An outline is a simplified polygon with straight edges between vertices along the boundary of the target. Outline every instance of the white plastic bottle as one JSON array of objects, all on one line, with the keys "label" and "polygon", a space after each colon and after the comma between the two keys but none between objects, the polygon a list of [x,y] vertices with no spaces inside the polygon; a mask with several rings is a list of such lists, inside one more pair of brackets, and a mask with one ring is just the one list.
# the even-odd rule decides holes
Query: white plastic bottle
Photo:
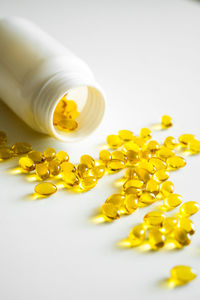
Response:
[{"label": "white plastic bottle", "polygon": [[[105,101],[104,94],[95,79],[87,64],[77,57],[58,42],[49,36],[34,24],[26,20],[19,18],[0,19],[0,98],[22,119],[31,127],[37,131],[53,136],[58,139],[64,141],[74,141],[82,138],[88,135],[98,126],[102,119],[104,113]],[[69,99],[74,99],[77,103],[80,114],[77,120],[79,125],[76,131],[69,133],[56,129],[53,124],[53,116],[56,105],[65,94],[68,94]]]}]

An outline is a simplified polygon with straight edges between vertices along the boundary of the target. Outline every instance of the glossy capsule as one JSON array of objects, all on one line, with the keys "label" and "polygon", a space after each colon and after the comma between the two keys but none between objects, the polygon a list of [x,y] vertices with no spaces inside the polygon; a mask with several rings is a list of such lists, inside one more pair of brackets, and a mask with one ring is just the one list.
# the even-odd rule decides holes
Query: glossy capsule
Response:
[{"label": "glossy capsule", "polygon": [[65,161],[69,161],[69,154],[68,156],[67,152],[63,151],[59,151],[56,155],[57,158],[60,162],[61,163]]},{"label": "glossy capsule", "polygon": [[80,158],[80,163],[85,165],[89,168],[87,169],[92,169],[95,165],[95,161],[90,155],[84,154],[86,155],[82,155]]},{"label": "glossy capsule", "polygon": [[106,203],[108,203],[113,205],[119,209],[123,204],[125,199],[125,196],[121,194],[113,194],[107,198],[105,202]]},{"label": "glossy capsule", "polygon": [[118,219],[120,216],[119,212],[117,207],[112,204],[108,203],[106,203],[102,205],[101,210],[102,214],[109,219],[112,220]]},{"label": "glossy capsule", "polygon": [[31,151],[28,153],[28,157],[36,164],[38,164],[44,162],[45,158],[43,154],[41,152],[33,150],[34,151]]},{"label": "glossy capsule", "polygon": [[188,217],[198,212],[199,208],[199,204],[197,202],[193,201],[188,201],[181,205],[180,210],[181,215],[187,217]]},{"label": "glossy capsule", "polygon": [[141,189],[143,187],[144,183],[144,182],[138,179],[131,179],[127,180],[124,184],[123,187],[125,190],[130,187],[138,188]]},{"label": "glossy capsule", "polygon": [[18,155],[23,154],[25,154],[31,151],[32,150],[32,146],[28,143],[20,142],[16,143],[11,147],[11,149],[14,153]]},{"label": "glossy capsule", "polygon": [[57,187],[53,184],[49,182],[44,182],[37,184],[35,187],[35,192],[41,195],[49,195],[53,194],[57,191]]},{"label": "glossy capsule", "polygon": [[56,159],[54,160],[49,161],[48,168],[49,166],[50,175],[52,176],[56,176],[60,173],[61,169],[60,163],[59,160]]},{"label": "glossy capsule", "polygon": [[146,147],[148,148],[146,149],[152,152],[157,152],[155,151],[159,150],[160,146],[158,142],[153,140],[149,141]]},{"label": "glossy capsule", "polygon": [[167,115],[163,115],[161,119],[161,125],[163,129],[166,129],[172,126],[173,125],[172,120],[172,118],[171,117]]},{"label": "glossy capsule", "polygon": [[122,145],[123,142],[122,141],[118,135],[111,135],[107,136],[107,143],[109,147],[113,149],[118,148]]},{"label": "glossy capsule", "polygon": [[182,196],[178,194],[169,194],[163,201],[163,205],[169,209],[172,209],[178,206],[182,203]]},{"label": "glossy capsule", "polygon": [[146,236],[146,231],[143,225],[141,224],[134,226],[132,230],[130,231],[129,236],[129,238],[128,236],[130,242],[132,246],[137,246],[141,245],[144,241]]},{"label": "glossy capsule", "polygon": [[101,150],[99,153],[99,159],[105,163],[112,159],[112,157],[111,153],[107,150]]},{"label": "glossy capsule", "polygon": [[13,153],[9,147],[4,147],[0,148],[0,160],[5,160],[11,158],[13,155]]},{"label": "glossy capsule", "polygon": [[138,169],[143,169],[147,170],[150,174],[154,174],[156,171],[155,167],[148,161],[144,161],[145,160],[138,162],[138,163],[137,165]]},{"label": "glossy capsule", "polygon": [[151,179],[147,182],[146,187],[146,191],[150,193],[152,193],[156,196],[159,192],[160,191],[160,187],[159,183],[155,180],[154,179]]},{"label": "glossy capsule", "polygon": [[129,187],[128,188],[124,190],[124,194],[126,195],[133,194],[138,195],[136,196],[140,197],[142,193],[142,189],[138,188],[136,188],[131,186]]},{"label": "glossy capsule", "polygon": [[83,189],[88,190],[89,190],[95,187],[97,183],[97,178],[96,178],[93,176],[88,176],[81,179],[81,184],[80,184]]},{"label": "glossy capsule", "polygon": [[147,226],[149,227],[153,226],[151,227],[162,227],[164,221],[166,217],[165,214],[159,211],[152,211],[148,213],[144,216],[144,221]]},{"label": "glossy capsule", "polygon": [[138,153],[139,152],[141,147],[138,145],[133,141],[128,141],[130,142],[126,142],[123,147],[123,151],[126,153],[127,151],[131,150]]},{"label": "glossy capsule", "polygon": [[60,165],[61,167],[61,171],[65,173],[76,172],[76,167],[74,166],[75,165],[69,162],[65,161]]},{"label": "glossy capsule", "polygon": [[182,265],[178,265],[174,267],[173,267],[170,272],[171,278],[170,278],[174,283],[176,285],[182,285],[186,284],[191,281],[195,279],[197,275],[195,270],[188,266]]},{"label": "glossy capsule", "polygon": [[164,146],[172,150],[173,149],[176,147],[177,143],[175,138],[171,136],[169,136],[165,138],[164,142]]},{"label": "glossy capsule", "polygon": [[127,160],[127,164],[131,166],[132,165],[136,164],[139,160],[139,156],[138,152],[137,152],[133,150],[128,150],[126,153]]},{"label": "glossy capsule", "polygon": [[178,226],[179,227],[182,229],[183,229],[188,233],[191,235],[193,235],[195,232],[195,228],[194,224],[190,219],[183,217],[179,219]]},{"label": "glossy capsule", "polygon": [[63,131],[67,131],[68,132],[76,130],[78,128],[78,124],[77,121],[76,121],[72,119],[62,119],[58,121],[57,125],[59,130]]},{"label": "glossy capsule", "polygon": [[140,131],[140,137],[147,140],[147,139],[151,139],[151,130],[148,128],[142,128]]},{"label": "glossy capsule", "polygon": [[143,192],[139,198],[139,206],[146,206],[151,204],[155,202],[156,200],[155,195],[152,193],[144,192],[144,194]]},{"label": "glossy capsule", "polygon": [[156,154],[157,157],[161,159],[166,161],[169,157],[173,156],[174,154],[173,150],[170,149],[164,146],[158,150]]},{"label": "glossy capsule", "polygon": [[35,169],[35,163],[28,157],[21,157],[19,160],[19,165],[22,169],[27,171],[31,171]]},{"label": "glossy capsule", "polygon": [[162,227],[161,229],[164,234],[168,234],[172,233],[177,226],[178,222],[178,218],[174,217],[169,217],[165,218],[163,222]]},{"label": "glossy capsule", "polygon": [[105,173],[105,166],[103,165],[97,165],[99,166],[95,166],[91,171],[91,173],[95,178],[99,179],[102,178]]},{"label": "glossy capsule", "polygon": [[144,182],[146,182],[150,180],[151,179],[151,175],[150,174],[146,169],[142,168],[135,168],[135,171],[139,179],[143,181]]},{"label": "glossy capsule", "polygon": [[190,141],[188,145],[190,151],[194,153],[199,153],[200,151],[200,141],[195,139],[194,139]]},{"label": "glossy capsule", "polygon": [[160,190],[163,196],[167,196],[172,193],[174,192],[174,184],[170,181],[166,181],[162,183],[161,186]]},{"label": "glossy capsule", "polygon": [[160,170],[156,171],[154,175],[154,179],[160,182],[164,181],[168,179],[170,174],[169,173],[167,170]]},{"label": "glossy capsule", "polygon": [[49,168],[47,163],[43,162],[45,163],[36,164],[36,173],[40,178],[44,180],[48,178],[49,178],[50,174]]},{"label": "glossy capsule", "polygon": [[167,160],[167,164],[170,168],[175,169],[181,168],[185,166],[186,164],[186,162],[184,158],[180,156],[175,155],[173,156],[168,158]]},{"label": "glossy capsule", "polygon": [[56,156],[56,153],[55,149],[51,148],[47,148],[44,152],[44,156],[47,161],[53,160]]},{"label": "glossy capsule", "polygon": [[115,159],[120,160],[126,162],[127,158],[127,157],[122,151],[116,150],[112,152],[112,159]]},{"label": "glossy capsule", "polygon": [[149,230],[148,239],[149,243],[152,249],[156,250],[163,247],[165,243],[165,235],[160,231],[158,231],[160,230],[156,228],[152,228]]},{"label": "glossy capsule", "polygon": [[192,134],[184,134],[180,136],[179,137],[178,139],[181,144],[185,146],[189,144],[189,143],[195,139],[195,136]]},{"label": "glossy capsule", "polygon": [[82,163],[78,165],[77,168],[77,173],[80,178],[84,178],[84,177],[88,176],[89,172],[89,168],[84,164]]},{"label": "glossy capsule", "polygon": [[128,179],[138,179],[138,177],[136,173],[134,168],[128,168],[125,172],[124,177]]},{"label": "glossy capsule", "polygon": [[128,130],[120,130],[118,133],[118,135],[122,141],[126,142],[132,140],[134,135],[132,134],[134,133]]},{"label": "glossy capsule", "polygon": [[191,240],[189,233],[185,232],[187,231],[182,228],[178,228],[176,229],[175,229],[173,233],[175,241],[177,241],[180,246],[182,247],[186,246],[190,244]]},{"label": "glossy capsule", "polygon": [[138,196],[137,198],[136,194],[130,194],[126,196],[124,202],[124,206],[126,210],[126,211],[128,214],[132,214],[133,212],[137,210],[138,206]]},{"label": "glossy capsule", "polygon": [[112,160],[107,162],[107,169],[112,172],[116,172],[122,170],[125,166],[125,165],[124,161],[113,159]]},{"label": "glossy capsule", "polygon": [[63,178],[68,187],[74,187],[78,185],[79,183],[79,179],[77,175],[75,174],[77,173],[71,172],[63,172],[62,175]]}]

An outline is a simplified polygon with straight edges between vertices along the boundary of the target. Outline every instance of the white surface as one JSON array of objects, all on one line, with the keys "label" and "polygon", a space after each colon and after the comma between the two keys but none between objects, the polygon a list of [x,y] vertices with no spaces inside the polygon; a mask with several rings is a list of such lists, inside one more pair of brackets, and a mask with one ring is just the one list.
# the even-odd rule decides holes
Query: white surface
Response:
[{"label": "white surface", "polygon": [[[66,145],[38,134],[29,129],[2,104],[0,104],[0,128],[7,131],[10,145],[18,140],[31,142],[35,149],[44,150],[47,145],[60,149],[66,149],[69,153],[72,161],[77,161],[81,154],[88,153],[96,156],[99,150],[98,146],[103,143],[107,134],[116,132],[120,129],[127,128],[137,132],[139,128],[159,121],[162,114],[168,113],[174,118],[174,127],[168,131],[155,133],[154,137],[159,139],[169,135],[177,135],[187,132],[195,133],[199,137],[200,123],[199,119],[200,99],[199,79],[200,75],[200,2],[191,0],[125,1],[50,1],[21,1],[1,0],[0,7],[1,16],[14,14],[29,18],[73,50],[79,56],[88,62],[96,77],[106,91],[108,98],[106,114],[103,123],[91,137],[81,143]],[[8,172],[16,162],[0,163],[0,235],[1,239],[0,254],[0,299],[5,300],[28,300],[101,299],[197,299],[200,293],[199,277],[188,286],[171,290],[164,289],[158,282],[168,276],[170,268],[176,264],[186,264],[195,267],[200,274],[199,260],[200,256],[199,222],[199,213],[194,218],[197,229],[191,245],[182,251],[141,253],[135,250],[121,250],[116,247],[116,243],[128,234],[133,225],[140,221],[146,210],[142,210],[130,216],[108,225],[95,225],[89,221],[95,209],[101,205],[109,194],[117,190],[113,185],[114,175],[101,180],[96,188],[88,193],[75,195],[63,190],[46,200],[28,201],[35,184],[27,181],[24,175],[13,175]],[[178,193],[182,194],[185,200],[199,201],[199,178],[200,156],[187,157],[188,167],[172,175]]]}]

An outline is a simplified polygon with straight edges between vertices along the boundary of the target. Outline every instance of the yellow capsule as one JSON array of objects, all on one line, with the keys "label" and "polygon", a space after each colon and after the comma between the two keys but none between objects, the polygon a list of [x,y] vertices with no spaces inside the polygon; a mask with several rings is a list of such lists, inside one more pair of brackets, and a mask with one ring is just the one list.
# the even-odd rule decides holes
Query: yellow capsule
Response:
[{"label": "yellow capsule", "polygon": [[79,183],[79,179],[77,175],[73,172],[64,172],[63,171],[62,176],[66,184],[70,187],[74,187],[78,185]]},{"label": "yellow capsule", "polygon": [[61,163],[65,161],[69,161],[69,155],[64,151],[59,151],[56,155],[57,158],[60,162]]},{"label": "yellow capsule", "polygon": [[165,128],[163,129],[171,127],[173,125],[172,120],[172,118],[171,117],[167,115],[163,115],[161,119],[161,124],[162,128]]},{"label": "yellow capsule", "polygon": [[148,213],[144,216],[144,221],[147,226],[149,226],[162,227],[164,221],[166,217],[164,213],[157,211],[152,211]]},{"label": "yellow capsule", "polygon": [[53,184],[49,182],[44,182],[37,184],[35,187],[35,192],[41,195],[50,195],[56,192],[57,191],[57,187]]},{"label": "yellow capsule", "polygon": [[155,195],[151,193],[145,192],[143,193],[142,193],[139,199],[139,206],[146,206],[151,204],[155,202],[156,200]]},{"label": "yellow capsule", "polygon": [[105,216],[109,219],[111,220],[118,219],[120,217],[118,209],[115,205],[108,203],[106,203],[102,205],[101,210],[104,216]]},{"label": "yellow capsule", "polygon": [[150,174],[146,169],[142,168],[135,168],[135,171],[139,179],[143,181],[144,182],[146,182],[150,180],[151,179],[151,175]]},{"label": "yellow capsule", "polygon": [[174,192],[174,184],[170,181],[166,181],[162,183],[161,188],[160,190],[163,195],[166,196],[169,194]]},{"label": "yellow capsule", "polygon": [[154,179],[159,181],[160,182],[164,181],[168,179],[170,174],[169,173],[167,170],[159,170],[157,171],[156,171],[154,175]]},{"label": "yellow capsule", "polygon": [[195,270],[188,266],[182,265],[178,265],[174,267],[170,270],[171,277],[170,279],[174,282],[175,285],[183,285],[195,279],[197,275],[196,274]]},{"label": "yellow capsule", "polygon": [[75,108],[74,110],[66,114],[66,117],[69,119],[75,120],[80,114]]},{"label": "yellow capsule", "polygon": [[66,99],[63,97],[58,103],[55,109],[55,112],[58,113],[64,113],[65,108],[67,104]]},{"label": "yellow capsule", "polygon": [[111,149],[112,147],[113,149],[118,148],[122,145],[122,141],[118,135],[110,135],[108,136],[107,137],[107,143]]},{"label": "yellow capsule", "polygon": [[162,226],[162,232],[165,234],[169,234],[173,232],[176,227],[178,223],[178,219],[174,217],[168,217],[164,219]]},{"label": "yellow capsule", "polygon": [[138,179],[138,177],[136,173],[134,168],[128,168],[125,172],[124,177],[128,179]]},{"label": "yellow capsule", "polygon": [[141,224],[134,226],[129,235],[129,240],[132,246],[136,246],[140,245],[144,242],[146,235],[146,231],[143,225]]},{"label": "yellow capsule", "polygon": [[141,196],[142,192],[143,191],[139,188],[136,188],[131,186],[129,187],[128,188],[124,190],[125,195],[134,194],[138,196],[138,197]]},{"label": "yellow capsule", "polygon": [[105,166],[103,165],[99,165],[95,167],[91,170],[91,173],[94,177],[98,179],[102,178],[105,173]]},{"label": "yellow capsule", "polygon": [[178,194],[169,194],[163,201],[163,205],[169,209],[172,209],[178,206],[182,203],[182,196]]},{"label": "yellow capsule", "polygon": [[126,211],[128,214],[132,214],[136,209],[137,211],[138,205],[138,197],[134,194],[128,194],[130,195],[126,195],[124,202],[124,206],[126,210]]},{"label": "yellow capsule", "polygon": [[160,186],[159,184],[156,180],[152,179],[151,179],[147,182],[146,187],[146,191],[152,193],[156,196],[159,192],[160,190]]},{"label": "yellow capsule", "polygon": [[97,178],[96,178],[93,176],[89,176],[82,178],[81,182],[81,186],[82,188],[87,190],[91,189],[95,187],[97,183]]},{"label": "yellow capsule", "polygon": [[1,131],[0,132],[0,145],[2,145],[6,143],[7,141],[7,136],[5,132]]},{"label": "yellow capsule", "polygon": [[35,169],[35,163],[28,157],[21,157],[19,160],[19,164],[21,168],[27,171],[31,171]]},{"label": "yellow capsule", "polygon": [[127,157],[122,151],[116,150],[117,151],[113,151],[112,154],[112,159],[115,159],[120,160],[126,162],[127,158]]},{"label": "yellow capsule", "polygon": [[48,164],[46,163],[39,163],[41,164],[36,164],[36,173],[40,178],[44,180],[47,179],[50,175],[50,170],[49,172]]},{"label": "yellow capsule", "polygon": [[44,155],[40,152],[38,151],[32,150],[34,151],[30,151],[28,154],[28,157],[36,164],[38,164],[44,161],[45,159]]},{"label": "yellow capsule", "polygon": [[194,224],[190,219],[186,218],[182,217],[184,218],[180,218],[179,221],[178,226],[182,229],[183,229],[188,233],[191,235],[193,235],[195,232],[195,228]]},{"label": "yellow capsule", "polygon": [[60,113],[54,112],[53,119],[53,125],[56,125],[57,126],[59,121],[65,119],[65,117],[63,113]]},{"label": "yellow capsule", "polygon": [[189,142],[188,147],[189,145],[189,150],[194,153],[199,153],[200,151],[200,141],[199,141],[195,139],[193,139],[193,140]]},{"label": "yellow capsule", "polygon": [[71,119],[63,119],[59,120],[57,125],[59,130],[64,131],[73,131],[78,128],[78,124],[75,120]]},{"label": "yellow capsule", "polygon": [[86,154],[87,155],[82,155],[80,159],[81,164],[85,164],[89,169],[92,169],[95,165],[95,161],[91,156]]},{"label": "yellow capsule", "polygon": [[167,160],[167,164],[170,168],[175,169],[181,168],[185,166],[186,164],[186,162],[184,158],[176,155],[173,156],[168,158]]},{"label": "yellow capsule", "polygon": [[49,161],[54,159],[56,156],[56,151],[52,148],[47,148],[44,152],[45,159]]},{"label": "yellow capsule", "polygon": [[140,161],[137,165],[139,169],[144,169],[148,171],[149,173],[154,174],[156,171],[155,167],[149,162],[147,161]]},{"label": "yellow capsule", "polygon": [[176,230],[175,228],[173,235],[174,233],[174,237],[175,241],[177,241],[179,245],[183,247],[184,246],[185,246],[189,245],[191,241],[189,233],[188,233],[182,228],[177,228]]},{"label": "yellow capsule", "polygon": [[164,146],[170,149],[174,149],[176,147],[177,143],[175,138],[171,136],[169,136],[165,138],[164,142]]},{"label": "yellow capsule", "polygon": [[25,154],[31,151],[32,150],[32,146],[30,144],[22,142],[19,142],[15,144],[11,147],[11,149],[14,153],[18,155],[23,154]]},{"label": "yellow capsule", "polygon": [[151,139],[152,135],[151,137],[151,130],[148,128],[142,128],[140,131],[140,137],[144,139]]},{"label": "yellow capsule", "polygon": [[13,153],[10,148],[6,147],[2,147],[1,149],[0,147],[0,160],[5,160],[11,158],[13,155]]},{"label": "yellow capsule", "polygon": [[59,160],[56,159],[54,160],[49,161],[49,165],[48,163],[49,167],[50,175],[55,176],[56,176],[60,173],[61,169],[60,163]]},{"label": "yellow capsule", "polygon": [[131,179],[127,180],[124,184],[123,187],[125,190],[130,187],[138,188],[141,189],[143,187],[144,183],[144,182],[138,179]]},{"label": "yellow capsule", "polygon": [[108,161],[112,159],[112,157],[111,153],[107,150],[101,150],[99,153],[99,159],[102,161],[106,163]]},{"label": "yellow capsule", "polygon": [[138,144],[139,149],[143,147],[146,142],[147,141],[143,138],[134,136],[133,141],[137,146]]},{"label": "yellow capsule", "polygon": [[155,151],[159,150],[160,146],[158,142],[153,140],[151,140],[151,142],[150,140],[146,146],[148,148],[146,149],[152,152],[157,152]]},{"label": "yellow capsule", "polygon": [[143,160],[149,161],[150,160],[152,156],[152,152],[151,152],[147,150],[143,150],[139,152],[139,157],[142,161]]},{"label": "yellow capsule", "polygon": [[132,134],[134,133],[128,130],[121,130],[118,132],[118,137],[119,135],[120,139],[124,141],[124,142],[132,140],[134,135]]},{"label": "yellow capsule", "polygon": [[77,109],[77,105],[75,101],[71,100],[69,100],[67,99],[65,108],[65,112],[69,113],[70,112]]},{"label": "yellow capsule", "polygon": [[156,154],[157,156],[158,157],[163,160],[167,160],[169,157],[174,156],[174,154],[173,150],[171,150],[168,148],[164,146],[158,150]]},{"label": "yellow capsule", "polygon": [[181,215],[184,216],[188,217],[198,212],[199,208],[199,204],[197,202],[193,201],[188,201],[181,205],[180,210]]},{"label": "yellow capsule", "polygon": [[130,165],[134,165],[135,164],[139,161],[139,157],[138,152],[136,152],[133,150],[128,150],[126,154],[127,159],[127,163]]},{"label": "yellow capsule", "polygon": [[134,141],[128,141],[130,142],[126,142],[123,147],[123,151],[126,153],[127,151],[131,150],[138,153],[139,152],[141,147],[137,145]]},{"label": "yellow capsule", "polygon": [[125,199],[125,196],[121,194],[113,194],[107,198],[105,202],[106,203],[107,203],[111,204],[119,209],[123,204]]},{"label": "yellow capsule", "polygon": [[72,163],[65,161],[63,162],[62,162],[60,166],[61,166],[61,171],[65,173],[76,172],[76,168]]},{"label": "yellow capsule", "polygon": [[158,230],[160,229],[155,228],[151,228],[149,231],[148,237],[149,243],[152,249],[156,250],[163,247],[165,243],[165,235]]},{"label": "yellow capsule", "polygon": [[80,163],[77,167],[77,173],[80,178],[84,178],[84,177],[88,176],[89,170],[89,169],[86,165],[81,163],[81,165]]},{"label": "yellow capsule", "polygon": [[166,169],[167,167],[167,165],[165,161],[161,160],[161,159],[156,157],[152,157],[149,161],[154,167],[157,171],[159,170]]},{"label": "yellow capsule", "polygon": [[196,138],[195,137],[193,134],[184,134],[180,136],[179,135],[179,139],[178,137],[180,143],[184,145],[187,145]]},{"label": "yellow capsule", "polygon": [[124,161],[113,159],[110,161],[108,161],[107,166],[108,170],[112,172],[114,172],[122,170],[125,166],[125,165]]}]

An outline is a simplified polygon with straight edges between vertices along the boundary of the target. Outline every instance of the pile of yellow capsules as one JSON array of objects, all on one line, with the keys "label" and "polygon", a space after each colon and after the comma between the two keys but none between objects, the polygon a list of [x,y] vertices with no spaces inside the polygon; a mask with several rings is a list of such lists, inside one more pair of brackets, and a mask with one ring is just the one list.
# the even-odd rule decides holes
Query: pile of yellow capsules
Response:
[{"label": "pile of yellow capsules", "polygon": [[[7,138],[5,132],[0,132],[0,160],[8,159],[15,156],[20,155],[19,164],[20,168],[27,172],[35,173],[42,182],[35,186],[35,193],[46,196],[53,194],[57,191],[56,185],[50,182],[46,182],[43,180],[58,178],[62,180],[66,188],[72,189],[77,192],[90,190],[96,185],[98,180],[104,176],[104,174],[115,173],[125,169],[125,172],[122,178],[123,185],[119,193],[114,194],[107,198],[101,209],[101,213],[105,221],[111,222],[117,219],[122,215],[130,215],[140,208],[148,206],[158,201],[162,201],[159,210],[149,212],[145,215],[142,223],[133,227],[127,239],[128,245],[132,247],[147,245],[150,249],[157,250],[164,247],[178,248],[182,248],[189,245],[191,241],[191,237],[195,232],[194,222],[189,218],[199,210],[199,204],[193,201],[189,201],[182,204],[182,199],[181,195],[174,193],[174,184],[169,180],[170,172],[186,166],[186,162],[184,158],[178,155],[181,149],[190,151],[193,155],[200,152],[200,142],[191,134],[184,134],[178,137],[178,143],[175,138],[171,136],[165,138],[163,145],[152,139],[150,128],[142,128],[138,137],[132,131],[126,130],[120,130],[117,135],[109,135],[107,138],[107,145],[110,150],[101,150],[99,153],[99,160],[95,160],[89,155],[82,155],[80,159],[80,163],[76,166],[70,162],[68,154],[64,151],[57,152],[52,148],[47,148],[43,153],[33,150],[30,144],[26,143],[16,143],[10,149],[6,144]],[[190,281],[196,277],[195,273],[190,267],[184,266],[176,266],[171,271],[171,276],[170,280],[177,285],[184,284]],[[161,122],[161,128],[166,129],[172,126],[172,119],[168,116],[163,116]],[[172,210],[180,205],[179,212],[172,216],[166,216],[167,212]]]}]

